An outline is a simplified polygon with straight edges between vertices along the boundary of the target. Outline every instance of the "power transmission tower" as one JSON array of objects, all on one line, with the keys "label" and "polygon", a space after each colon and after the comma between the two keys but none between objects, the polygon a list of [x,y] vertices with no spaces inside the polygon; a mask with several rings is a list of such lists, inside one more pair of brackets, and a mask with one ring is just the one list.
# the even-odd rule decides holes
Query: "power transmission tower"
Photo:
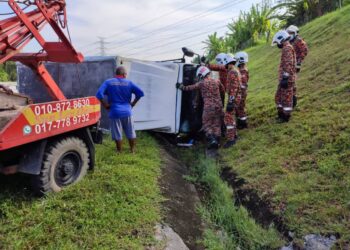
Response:
[{"label": "power transmission tower", "polygon": [[102,37],[98,37],[99,41],[98,42],[100,46],[99,47],[100,52],[100,56],[106,56],[106,51],[107,49],[106,44],[108,44],[108,42],[106,42],[106,38]]}]

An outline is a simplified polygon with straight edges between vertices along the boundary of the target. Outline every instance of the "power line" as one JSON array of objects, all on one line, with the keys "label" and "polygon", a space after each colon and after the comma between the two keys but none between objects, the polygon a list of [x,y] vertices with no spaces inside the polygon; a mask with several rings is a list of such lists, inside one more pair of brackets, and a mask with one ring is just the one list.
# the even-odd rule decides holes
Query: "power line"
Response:
[{"label": "power line", "polygon": [[[158,17],[152,19],[141,24],[130,28],[122,32],[125,33],[134,30],[138,28],[154,22],[155,21],[173,14],[181,10],[185,9],[198,3],[199,2],[204,1],[202,0],[198,0],[190,4],[187,4],[174,10],[164,14]],[[121,33],[117,33],[110,36],[109,36],[110,38],[113,37],[117,36]]]},{"label": "power line", "polygon": [[[197,37],[208,33],[211,31],[204,31],[206,32],[202,32],[191,36],[186,38],[182,38],[178,40],[164,44],[150,48],[153,50],[167,46],[175,43],[182,42],[182,41],[191,39],[195,37]],[[126,56],[132,56],[137,54],[145,50],[146,49],[142,49],[142,50],[135,53],[129,54]],[[227,27],[227,25],[223,25],[225,26],[221,26],[215,29],[216,30],[220,30]]]},{"label": "power line", "polygon": [[80,49],[82,49],[88,47],[92,47],[90,46],[100,43],[98,41],[96,42],[89,43],[78,47],[80,47]]},{"label": "power line", "polygon": [[[151,41],[150,43],[145,44],[144,43],[142,47],[146,47],[150,45],[158,44],[158,43],[163,41],[166,40],[178,39],[180,35],[182,38],[184,35],[196,33],[194,32],[198,31],[198,27],[197,29],[194,29],[181,33],[174,34],[170,36],[159,39],[155,41]],[[118,52],[121,53],[125,52],[125,50],[129,50],[126,52],[129,52],[135,50],[140,49],[140,47],[134,47],[130,49],[125,48],[124,51]],[[220,24],[229,20],[222,20],[224,21],[216,22],[214,23],[206,26],[206,28],[216,25],[220,23]],[[112,51],[116,49],[111,49]],[[220,26],[221,28],[221,25]]]},{"label": "power line", "polygon": [[[170,26],[174,28],[188,23],[193,22],[193,19],[198,20],[199,17],[204,17],[212,14],[218,12],[218,11],[240,3],[244,1],[244,0],[232,0],[228,2],[227,2],[216,7],[208,11],[203,12],[193,16],[179,21],[169,25],[163,27],[144,34],[141,37],[128,39],[123,41],[117,42],[113,42],[112,40],[111,44],[118,44],[121,46],[119,47],[124,47],[132,43],[134,43],[149,37],[150,36],[158,32],[163,32],[169,30]],[[118,46],[116,46],[111,48],[111,49],[118,48]]]},{"label": "power line", "polygon": [[[147,57],[155,57],[166,54],[171,54],[169,53],[175,52],[175,49],[171,50],[169,50],[158,53],[154,53],[150,55],[147,55]],[[198,45],[203,43],[201,42],[197,42],[192,44],[187,44],[184,46],[191,47]],[[176,50],[177,51],[181,51],[181,48],[179,47],[177,47]],[[145,58],[144,56],[143,59]]]}]

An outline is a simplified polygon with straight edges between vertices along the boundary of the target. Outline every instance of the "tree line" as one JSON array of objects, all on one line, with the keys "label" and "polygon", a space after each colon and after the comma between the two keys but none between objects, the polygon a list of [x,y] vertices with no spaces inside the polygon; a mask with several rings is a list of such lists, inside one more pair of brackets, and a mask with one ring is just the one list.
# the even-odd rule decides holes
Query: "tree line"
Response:
[{"label": "tree line", "polygon": [[16,64],[13,62],[7,62],[3,64],[0,64],[0,82],[15,81],[17,80],[17,75]]},{"label": "tree line", "polygon": [[292,24],[297,25],[302,25],[314,19],[344,6],[350,4],[350,0],[279,0],[274,3],[270,0],[264,0],[258,4],[253,4],[249,11],[245,12],[241,12],[237,18],[227,25],[229,30],[224,37],[219,37],[217,33],[209,35],[207,40],[203,42],[206,46],[207,56],[210,60],[214,59],[217,54],[223,52],[230,53],[250,47],[261,43],[268,42],[273,34],[278,30]]}]

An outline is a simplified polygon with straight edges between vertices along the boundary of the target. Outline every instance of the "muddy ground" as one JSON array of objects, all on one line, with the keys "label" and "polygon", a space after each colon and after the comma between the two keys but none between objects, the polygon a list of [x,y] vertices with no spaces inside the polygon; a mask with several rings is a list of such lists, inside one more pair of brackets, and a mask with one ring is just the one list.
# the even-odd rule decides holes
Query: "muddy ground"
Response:
[{"label": "muddy ground", "polygon": [[163,148],[161,152],[163,163],[162,172],[162,176],[159,181],[160,183],[162,193],[166,200],[163,204],[164,212],[164,222],[169,225],[183,240],[190,249],[197,250],[205,249],[203,245],[198,241],[202,238],[204,227],[200,216],[197,212],[197,206],[201,203],[198,194],[194,185],[185,180],[184,178],[187,174],[187,168],[171,155]]}]

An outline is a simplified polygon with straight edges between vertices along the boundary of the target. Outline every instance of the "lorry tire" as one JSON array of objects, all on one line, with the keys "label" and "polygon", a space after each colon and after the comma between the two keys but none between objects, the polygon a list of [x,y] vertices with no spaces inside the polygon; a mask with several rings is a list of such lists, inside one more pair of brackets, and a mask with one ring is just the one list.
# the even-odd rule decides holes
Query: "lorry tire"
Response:
[{"label": "lorry tire", "polygon": [[42,195],[49,192],[58,192],[62,190],[62,188],[80,181],[86,173],[89,167],[90,158],[88,149],[84,141],[76,137],[69,137],[57,141],[52,144],[45,153],[44,157],[44,161],[39,175],[33,177],[32,185],[35,193],[39,195]]}]

